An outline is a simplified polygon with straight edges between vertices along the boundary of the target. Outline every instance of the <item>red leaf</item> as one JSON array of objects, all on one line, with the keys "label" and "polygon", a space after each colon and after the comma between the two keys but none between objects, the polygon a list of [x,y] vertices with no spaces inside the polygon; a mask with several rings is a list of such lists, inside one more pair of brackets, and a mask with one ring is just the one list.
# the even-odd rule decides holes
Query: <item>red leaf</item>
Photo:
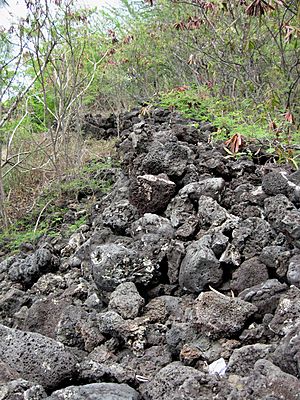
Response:
[{"label": "red leaf", "polygon": [[223,144],[226,144],[224,145],[230,148],[231,152],[235,154],[239,151],[243,144],[243,138],[239,133],[235,134]]},{"label": "red leaf", "polygon": [[184,86],[180,86],[173,88],[178,92],[183,92],[189,89],[190,88],[186,85],[182,85]]},{"label": "red leaf", "polygon": [[292,124],[296,123],[295,122],[295,120],[293,114],[289,111],[288,110],[284,116],[286,120],[287,121]]}]

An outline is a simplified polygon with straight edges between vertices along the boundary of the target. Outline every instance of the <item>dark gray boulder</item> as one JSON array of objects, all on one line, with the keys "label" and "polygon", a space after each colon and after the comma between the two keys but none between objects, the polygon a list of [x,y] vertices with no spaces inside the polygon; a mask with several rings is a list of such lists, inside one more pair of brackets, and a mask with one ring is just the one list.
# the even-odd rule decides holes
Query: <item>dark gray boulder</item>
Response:
[{"label": "dark gray boulder", "polygon": [[264,247],[271,244],[275,237],[275,235],[271,227],[268,222],[260,218],[253,217],[247,219],[243,221],[240,221],[236,229],[233,230],[232,235],[232,243],[246,259],[254,257],[259,255]]},{"label": "dark gray boulder", "polygon": [[49,250],[45,248],[41,248],[36,251],[33,255],[29,255],[23,261],[17,260],[10,266],[8,274],[9,278],[14,282],[18,282],[22,283],[26,287],[32,285],[36,281],[40,275],[44,273],[49,272],[55,268],[57,261],[53,256]]},{"label": "dark gray boulder", "polygon": [[287,281],[292,285],[294,285],[300,288],[300,255],[298,254],[294,256],[289,260],[289,264],[287,274]]},{"label": "dark gray boulder", "polygon": [[177,178],[183,175],[188,162],[193,159],[193,154],[189,147],[186,146],[175,141],[169,141],[164,144],[156,141],[150,147],[148,152],[144,158],[141,165],[141,169],[144,173],[157,175],[163,173],[167,174],[171,178]]},{"label": "dark gray boulder", "polygon": [[[169,204],[165,212],[165,214],[169,219],[171,223],[174,228],[178,228],[191,218],[196,218],[196,207],[195,207],[187,194],[181,194],[180,193],[172,199]],[[191,234],[189,229],[187,236]]]},{"label": "dark gray boulder", "polygon": [[179,191],[179,195],[183,196],[187,195],[193,201],[199,201],[201,196],[207,196],[212,198],[218,201],[220,198],[225,186],[225,182],[223,178],[212,177],[195,182],[190,183],[185,186]]},{"label": "dark gray boulder", "polygon": [[166,341],[168,345],[169,349],[173,356],[178,357],[182,348],[185,343],[192,343],[196,341],[199,336],[196,327],[192,323],[182,322],[174,322],[170,328],[166,333]]},{"label": "dark gray boulder", "polygon": [[288,291],[281,296],[277,307],[273,317],[269,324],[270,329],[277,334],[281,336],[288,334],[291,329],[300,321],[300,289],[294,286],[291,286]]},{"label": "dark gray boulder", "polygon": [[81,307],[79,306],[70,305],[65,308],[60,316],[56,329],[56,339],[67,346],[74,347],[83,350],[90,351],[99,345],[105,340],[100,331],[97,317],[92,313],[90,314]]},{"label": "dark gray boulder", "polygon": [[129,227],[132,222],[139,218],[139,214],[137,209],[126,199],[124,199],[111,204],[103,210],[102,217],[102,222],[104,227],[109,227],[114,233],[119,234],[125,234]]},{"label": "dark gray boulder", "polygon": [[144,380],[149,380],[153,379],[156,374],[164,367],[172,362],[172,356],[167,346],[165,345],[159,345],[157,346],[152,346],[146,349],[145,350],[144,354],[139,357],[136,357],[132,354],[126,354],[120,361],[121,365],[130,369],[135,372],[135,379],[137,382],[141,382]]},{"label": "dark gray boulder", "polygon": [[46,389],[52,389],[69,381],[73,380],[76,376],[76,358],[60,343],[52,339],[48,338],[36,333],[26,332],[13,329],[0,325],[0,358],[5,365],[9,368],[16,371],[22,378],[43,386]]},{"label": "dark gray boulder", "polygon": [[167,273],[170,284],[174,284],[178,282],[178,280],[180,268],[181,263],[186,253],[185,247],[183,243],[180,241],[176,240],[172,240],[169,245],[167,255],[168,269]]},{"label": "dark gray boulder", "polygon": [[232,289],[235,293],[239,293],[248,288],[264,282],[269,278],[268,271],[267,267],[256,257],[244,261],[239,268],[235,270],[232,276],[232,280],[230,285]]},{"label": "dark gray boulder", "polygon": [[149,284],[155,274],[156,265],[147,257],[140,256],[136,251],[119,244],[110,243],[98,246],[91,254],[93,278],[101,294],[105,291],[112,292],[119,284],[130,281],[135,283],[139,283],[145,285]]},{"label": "dark gray boulder", "polygon": [[195,317],[193,321],[200,332],[214,338],[227,337],[231,337],[241,331],[245,325],[247,321],[257,310],[256,306],[237,298],[231,298],[221,294],[217,294],[213,292],[204,292],[199,295],[195,302],[194,309]]},{"label": "dark gray boulder", "polygon": [[99,382],[107,380],[111,382],[124,383],[131,383],[135,381],[135,370],[126,364],[122,365],[119,361],[118,357],[110,349],[109,351],[109,346],[101,345],[93,350],[80,364],[79,369],[79,379],[85,382]]},{"label": "dark gray boulder", "polygon": [[300,386],[299,380],[293,376],[285,373],[271,362],[262,358],[256,362],[250,375],[242,380],[238,385],[238,390],[232,391],[230,399],[241,400],[280,400],[299,400]]},{"label": "dark gray boulder", "polygon": [[288,287],[285,283],[281,283],[276,279],[269,279],[263,283],[248,288],[241,292],[238,297],[243,300],[249,302],[253,304],[257,307],[257,315],[263,316],[264,314],[273,313],[277,306],[281,295],[287,291]]},{"label": "dark gray boulder", "polygon": [[27,381],[23,379],[16,379],[18,380],[13,380],[4,384],[0,384],[0,399],[7,400],[39,400],[46,399],[47,395],[43,387],[32,382]]},{"label": "dark gray boulder", "polygon": [[133,282],[126,282],[119,285],[111,295],[108,307],[109,309],[114,310],[119,314],[125,319],[132,319],[138,316],[142,307],[145,303],[144,299],[140,295],[137,290]]},{"label": "dark gray boulder", "polygon": [[105,312],[101,313],[97,316],[98,324],[100,332],[104,334],[105,335],[115,337],[125,337],[124,333],[126,329],[126,327],[124,319],[116,312],[112,310],[110,310]]},{"label": "dark gray boulder", "polygon": [[201,227],[207,227],[207,228],[219,226],[229,217],[229,213],[222,207],[211,197],[202,195],[199,199],[198,206],[198,211],[197,215],[199,219],[199,223]]},{"label": "dark gray boulder", "polygon": [[131,227],[130,231],[131,235],[134,239],[141,239],[142,236],[146,234],[155,234],[162,238],[169,239],[173,239],[175,231],[168,219],[151,213],[145,213],[143,216],[131,224]]},{"label": "dark gray boulder", "polygon": [[165,210],[169,202],[175,193],[176,189],[176,184],[168,178],[168,176],[164,174],[157,175],[157,176],[148,174],[146,175],[141,175],[131,181],[129,199],[131,204],[137,208],[140,212],[145,213],[159,213]]},{"label": "dark gray boulder", "polygon": [[139,400],[140,398],[138,392],[129,386],[125,384],[107,383],[94,383],[81,386],[72,386],[56,391],[49,397],[47,397],[47,400],[70,400],[68,399],[77,400]]},{"label": "dark gray boulder", "polygon": [[[273,361],[281,370],[298,378],[300,378],[300,321],[299,319],[290,330],[286,336],[282,338],[282,339],[277,347],[275,352],[273,356]],[[300,388],[298,392],[300,393]]]},{"label": "dark gray boulder", "polygon": [[201,380],[205,377],[203,373],[191,367],[184,366],[179,362],[174,362],[161,369],[151,381],[141,385],[140,390],[145,399],[150,400],[162,400],[179,399],[187,400],[189,399],[194,400],[199,399],[205,389],[201,390]]},{"label": "dark gray boulder", "polygon": [[262,249],[261,253],[258,258],[269,268],[274,271],[276,271],[276,275],[281,278],[285,277],[288,269],[289,261],[291,255],[290,251],[283,246],[267,246]]},{"label": "dark gray boulder", "polygon": [[27,302],[29,298],[28,297],[25,293],[24,291],[14,288],[10,288],[7,292],[0,295],[0,316],[4,319],[8,317],[11,317],[14,313],[18,312],[23,305]]},{"label": "dark gray boulder", "polygon": [[49,297],[49,298],[42,299],[35,302],[28,310],[24,319],[22,323],[17,327],[25,331],[29,331],[39,333],[45,336],[55,339],[57,325],[59,321],[64,309],[70,304],[71,300],[66,298],[57,299]]},{"label": "dark gray boulder", "polygon": [[210,235],[205,235],[204,237],[188,246],[186,250],[186,254],[181,264],[179,276],[179,283],[181,287],[192,292],[198,293],[205,289],[209,285],[217,286],[221,283],[223,272],[220,266],[220,264],[211,247],[212,243],[212,239]]},{"label": "dark gray boulder", "polygon": [[288,237],[294,240],[300,240],[300,213],[289,199],[285,196],[281,194],[275,195],[277,196],[267,198],[264,203],[264,207],[267,218],[269,222],[276,230],[288,235]]},{"label": "dark gray boulder", "polygon": [[287,177],[282,172],[278,171],[272,171],[263,177],[262,184],[262,188],[265,193],[272,196],[279,194],[286,194],[289,188]]},{"label": "dark gray boulder", "polygon": [[256,362],[260,359],[267,359],[271,360],[271,356],[275,349],[275,345],[270,345],[258,343],[251,345],[247,345],[237,349],[235,349],[230,357],[227,367],[227,373],[234,373],[241,376],[247,376],[253,369]]}]

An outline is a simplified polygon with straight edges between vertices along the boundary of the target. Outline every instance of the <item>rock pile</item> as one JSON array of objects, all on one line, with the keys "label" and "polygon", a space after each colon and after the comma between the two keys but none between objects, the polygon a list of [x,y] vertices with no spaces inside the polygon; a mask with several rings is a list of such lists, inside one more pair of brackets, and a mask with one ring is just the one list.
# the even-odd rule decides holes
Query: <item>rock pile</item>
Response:
[{"label": "rock pile", "polygon": [[0,365],[0,400],[30,399],[176,400],[209,399],[255,400],[262,399],[300,400],[300,174],[269,163],[259,164],[259,158],[226,159],[222,146],[210,144],[210,138],[213,129],[209,123],[196,128],[173,113],[155,108],[147,118],[138,117],[137,112],[125,114],[119,149],[122,168],[112,192],[95,204],[89,224],[83,226],[67,240],[60,238],[41,240],[37,249],[11,256],[0,264]]}]

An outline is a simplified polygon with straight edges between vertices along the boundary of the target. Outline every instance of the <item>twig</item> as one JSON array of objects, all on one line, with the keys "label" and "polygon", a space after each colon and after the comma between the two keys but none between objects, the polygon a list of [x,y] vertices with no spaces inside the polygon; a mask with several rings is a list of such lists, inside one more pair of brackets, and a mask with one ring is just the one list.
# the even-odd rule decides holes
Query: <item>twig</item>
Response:
[{"label": "twig", "polygon": [[41,218],[43,213],[48,206],[52,201],[52,198],[51,201],[50,199],[42,209],[39,215],[37,220],[33,231],[34,233],[36,232]]}]

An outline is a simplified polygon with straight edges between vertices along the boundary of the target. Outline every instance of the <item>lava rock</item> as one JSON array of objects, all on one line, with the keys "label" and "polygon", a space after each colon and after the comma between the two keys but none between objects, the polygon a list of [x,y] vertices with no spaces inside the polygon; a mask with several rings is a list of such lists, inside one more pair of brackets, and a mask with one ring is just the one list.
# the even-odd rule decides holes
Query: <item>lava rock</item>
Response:
[{"label": "lava rock", "polygon": [[[300,376],[300,320],[292,327],[287,335],[282,339],[277,348],[273,356],[273,362],[285,372],[293,375],[299,378]],[[300,388],[297,392],[300,393]]]},{"label": "lava rock", "polygon": [[300,213],[293,204],[286,196],[280,194],[273,197],[270,197],[265,200],[264,205],[266,216],[269,222],[275,229],[288,235],[292,239],[300,240]]},{"label": "lava rock", "polygon": [[28,310],[22,324],[17,327],[25,331],[29,331],[39,333],[45,336],[55,339],[56,335],[56,328],[64,309],[69,305],[71,300],[65,298],[55,299],[50,297],[48,298],[36,301]]},{"label": "lava rock", "polygon": [[265,246],[259,256],[260,261],[262,261],[266,266],[272,270],[275,270],[278,277],[283,278],[285,277],[288,269],[289,260],[291,255],[290,251],[283,246]]},{"label": "lava rock", "polygon": [[0,384],[0,399],[11,400],[39,400],[46,399],[47,395],[44,389],[41,385],[37,385],[32,382],[27,381],[23,379],[16,379],[18,380],[13,380],[5,384]]},{"label": "lava rock", "polygon": [[262,184],[262,188],[264,192],[268,195],[286,194],[288,190],[289,187],[287,177],[281,172],[276,171],[272,171],[263,177]]},{"label": "lava rock", "polygon": [[131,383],[135,381],[135,371],[127,365],[122,365],[119,361],[117,356],[104,345],[101,345],[93,350],[82,362],[79,367],[79,378],[86,382],[94,382],[106,380],[119,383]]},{"label": "lava rock", "polygon": [[76,376],[76,358],[60,343],[36,333],[26,332],[13,329],[0,325],[0,359],[10,368],[16,371],[23,378],[43,386],[46,389],[53,389],[75,378]]},{"label": "lava rock", "polygon": [[288,269],[287,274],[287,281],[292,285],[294,285],[300,288],[300,254],[293,256],[290,260]]},{"label": "lava rock", "polygon": [[173,362],[160,370],[154,378],[154,379],[147,383],[141,384],[140,390],[145,399],[154,400],[161,399],[159,400],[182,399],[186,400],[189,399],[196,399],[202,396],[200,383],[203,378],[204,374],[197,370],[191,367],[184,366],[179,362]]},{"label": "lava rock", "polygon": [[253,217],[240,222],[237,228],[233,230],[232,235],[232,243],[246,259],[254,257],[259,255],[264,247],[271,244],[275,236],[274,232],[268,222],[260,218]]},{"label": "lava rock", "polygon": [[198,211],[197,215],[199,219],[200,225],[202,227],[215,227],[221,225],[229,216],[228,212],[222,207],[217,203],[217,201],[207,196],[200,196],[198,204]]},{"label": "lava rock", "polygon": [[161,217],[155,214],[145,213],[144,216],[132,223],[130,231],[131,235],[134,239],[141,239],[142,236],[146,234],[156,234],[161,238],[172,239],[174,236],[174,229],[171,224],[169,220],[166,218]]},{"label": "lava rock", "polygon": [[247,321],[257,310],[256,306],[237,298],[230,298],[224,295],[213,293],[215,292],[206,292],[200,294],[196,300],[194,308],[195,316],[194,322],[197,326],[200,332],[214,338],[227,337],[231,337],[241,331]]},{"label": "lava rock", "polygon": [[[172,199],[167,208],[164,214],[170,219],[171,223],[174,228],[178,228],[182,225],[187,223],[190,218],[196,218],[196,208],[193,204],[188,195],[189,194],[181,194],[180,193]],[[190,233],[190,229],[186,228],[184,229],[188,229],[188,236]]]},{"label": "lava rock", "polygon": [[161,174],[156,176],[147,174],[139,176],[131,182],[130,189],[130,195],[129,199],[131,204],[135,206],[141,213],[159,213],[163,211],[167,206],[172,197],[175,193],[176,189],[176,184],[169,179],[167,175]]},{"label": "lava rock", "polygon": [[186,253],[184,245],[181,241],[173,240],[168,247],[167,258],[168,265],[168,269],[167,273],[170,284],[174,284],[178,282],[178,280],[180,268],[181,263]]},{"label": "lava rock", "polygon": [[119,285],[111,295],[108,307],[109,309],[114,310],[119,314],[125,319],[132,319],[138,316],[141,309],[145,303],[144,299],[140,295],[137,290],[135,285],[131,282],[126,282]]},{"label": "lava rock", "polygon": [[268,279],[268,270],[266,266],[256,257],[249,259],[242,263],[240,267],[234,272],[232,276],[232,280],[230,285],[232,290],[236,293],[239,293],[248,288],[264,282]]},{"label": "lava rock", "polygon": [[55,260],[51,253],[48,249],[40,248],[32,255],[27,256],[24,260],[20,261],[16,261],[10,266],[9,271],[9,278],[14,282],[18,282],[22,283],[26,287],[32,285],[38,278],[42,273],[50,272],[55,265]]},{"label": "lava rock", "polygon": [[244,380],[244,384],[245,390],[240,391],[239,395],[233,398],[240,400],[269,399],[280,399],[299,400],[300,386],[299,380],[293,376],[285,373],[269,361],[263,359],[257,361],[250,376]]},{"label": "lava rock", "polygon": [[171,178],[177,178],[183,175],[184,172],[187,165],[188,161],[193,159],[193,154],[189,147],[186,146],[177,142],[168,142],[164,144],[157,142],[153,143],[149,149],[149,151],[142,161],[141,169],[147,174],[153,174],[155,175],[163,173],[167,174]]},{"label": "lava rock", "polygon": [[129,386],[125,384],[107,383],[94,383],[81,386],[71,386],[54,392],[45,400],[70,400],[68,399],[77,400],[95,400],[99,399],[104,400],[139,400],[139,395],[137,391],[133,389]]},{"label": "lava rock", "polygon": [[25,293],[24,291],[15,288],[11,288],[5,293],[0,296],[0,315],[1,315],[3,319],[13,315],[14,313],[18,312],[23,305],[28,301],[28,297]]},{"label": "lava rock", "polygon": [[141,382],[153,379],[156,374],[164,367],[172,362],[172,356],[167,346],[158,345],[160,346],[152,346],[146,349],[143,355],[139,357],[135,357],[133,354],[129,353],[125,354],[120,361],[121,365],[133,371],[135,376],[135,381]]},{"label": "lava rock", "polygon": [[225,185],[225,181],[221,178],[208,178],[202,180],[198,182],[193,182],[185,186],[179,191],[179,195],[183,196],[187,195],[193,201],[199,201],[201,196],[207,196],[212,198],[218,201],[224,189]]},{"label": "lava rock", "polygon": [[125,234],[128,227],[134,221],[140,216],[137,210],[134,206],[130,204],[129,200],[125,199],[112,204],[104,209],[102,214],[102,218],[103,226],[111,228],[112,231],[117,234]]},{"label": "lava rock", "polygon": [[56,330],[56,339],[65,345],[83,350],[90,351],[100,344],[105,340],[99,329],[97,318],[92,314],[88,314],[82,307],[71,305],[66,307],[60,317]]},{"label": "lava rock", "polygon": [[300,321],[300,289],[294,286],[291,286],[288,291],[281,296],[277,307],[273,317],[269,324],[270,329],[277,334],[281,336],[288,334],[291,329]]},{"label": "lava rock", "polygon": [[139,257],[137,252],[124,246],[112,243],[98,246],[91,254],[93,277],[96,284],[101,294],[106,291],[111,293],[120,284],[129,281],[146,285],[151,281],[155,273],[155,265],[153,265],[152,261],[145,257]]},{"label": "lava rock", "polygon": [[212,240],[210,235],[206,235],[199,240],[194,242],[187,247],[186,254],[181,264],[179,276],[179,283],[181,287],[192,292],[198,293],[205,289],[209,284],[217,286],[221,283],[223,272],[220,266],[220,264],[211,247]]},{"label": "lava rock", "polygon": [[274,352],[275,348],[273,345],[268,345],[259,343],[255,343],[257,344],[244,346],[240,348],[234,350],[229,360],[227,367],[227,373],[235,373],[241,376],[247,376],[252,370],[256,362],[260,359],[271,359],[271,354]]},{"label": "lava rock", "polygon": [[286,292],[288,287],[285,283],[281,283],[276,279],[269,279],[263,283],[254,286],[246,289],[239,294],[238,297],[243,300],[249,302],[253,304],[257,307],[257,311],[256,315],[261,316],[272,313],[274,312],[278,304],[281,295]]}]

